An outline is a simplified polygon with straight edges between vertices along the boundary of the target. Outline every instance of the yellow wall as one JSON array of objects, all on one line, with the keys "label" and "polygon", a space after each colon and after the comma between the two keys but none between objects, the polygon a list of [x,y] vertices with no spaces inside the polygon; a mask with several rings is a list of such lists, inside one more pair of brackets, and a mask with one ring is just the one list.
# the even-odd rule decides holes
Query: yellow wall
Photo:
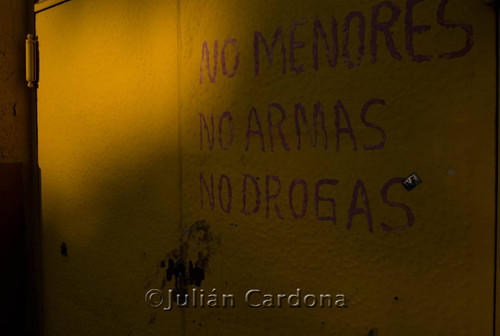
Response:
[{"label": "yellow wall", "polygon": [[[75,0],[37,14],[37,33],[40,39],[39,141],[42,193],[46,333],[50,335],[145,335],[163,333],[175,335],[285,335],[290,334],[365,335],[378,329],[379,335],[491,335],[493,324],[493,293],[495,178],[495,89],[494,10],[483,3],[433,0],[383,3],[377,15],[377,1],[310,2],[288,1],[140,1],[103,2],[91,0]],[[143,298],[147,290],[157,288],[165,292],[175,287],[190,290],[194,288],[235,295],[235,308],[150,308]],[[250,288],[273,294],[297,292],[299,287],[304,294],[346,294],[346,308],[249,308],[244,295]],[[187,273],[187,285],[168,277],[169,261],[204,270],[200,288],[190,283],[200,272]],[[317,145],[313,148],[300,115],[302,106],[312,133],[314,108],[322,105],[325,129],[317,118]],[[333,49],[332,18],[336,24],[338,50],[328,62],[318,23],[322,25],[329,47]],[[408,193],[398,181],[416,171],[424,182]],[[262,38],[270,49],[275,35],[280,30],[270,67]],[[364,21],[362,58],[357,62],[359,23]],[[299,148],[296,112],[301,130]],[[315,31],[318,61],[315,66]]]},{"label": "yellow wall", "polygon": [[[40,38],[40,79],[38,94],[39,110],[39,151],[42,174],[42,195],[45,323],[47,335],[126,335],[131,329],[135,335],[147,326],[154,313],[145,305],[144,295],[156,273],[156,266],[170,247],[177,244],[179,231],[178,200],[179,171],[178,167],[176,31],[177,17],[176,4],[171,2],[117,2],[104,4],[100,1],[73,1],[37,14],[37,33]],[[180,331],[180,323],[174,323],[169,327]],[[62,243],[66,245],[67,258],[62,255]]]}]

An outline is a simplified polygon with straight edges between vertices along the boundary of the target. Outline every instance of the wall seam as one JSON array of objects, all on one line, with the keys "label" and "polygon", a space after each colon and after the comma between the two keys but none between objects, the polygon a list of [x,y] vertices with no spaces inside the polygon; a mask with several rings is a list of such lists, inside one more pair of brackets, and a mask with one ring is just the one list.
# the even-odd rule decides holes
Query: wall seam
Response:
[{"label": "wall seam", "polygon": [[[179,199],[178,222],[180,233],[180,246],[182,246],[183,235],[182,232],[184,231],[183,224],[183,176],[182,153],[182,106],[181,83],[181,57],[182,47],[181,24],[181,5],[180,0],[177,0],[177,88],[178,120],[178,160],[179,178],[178,191]],[[182,335],[186,335],[185,320],[186,322],[185,310],[181,310],[180,326]]]}]

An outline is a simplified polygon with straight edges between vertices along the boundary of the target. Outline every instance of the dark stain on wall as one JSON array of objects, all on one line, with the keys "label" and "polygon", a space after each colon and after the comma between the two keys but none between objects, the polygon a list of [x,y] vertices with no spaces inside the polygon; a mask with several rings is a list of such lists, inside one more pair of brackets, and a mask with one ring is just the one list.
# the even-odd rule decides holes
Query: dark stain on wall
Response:
[{"label": "dark stain on wall", "polygon": [[17,103],[14,103],[11,111],[9,107],[7,107],[11,104],[5,105],[0,107],[0,159],[8,157],[18,144],[17,137],[17,128],[16,107]]},{"label": "dark stain on wall", "polygon": [[[187,294],[189,286],[201,286],[208,268],[209,261],[214,254],[217,247],[220,243],[220,237],[216,236],[211,229],[209,224],[205,220],[201,220],[194,223],[182,232],[179,247],[172,250],[156,266],[157,272],[163,273],[161,288],[164,289],[168,282],[173,282],[173,297],[176,298],[178,293],[180,298],[184,298],[184,294]],[[149,287],[152,281],[150,280],[146,286]],[[177,302],[179,305],[183,302]]]},{"label": "dark stain on wall", "polygon": [[[220,245],[220,238],[215,236],[207,222],[204,219],[196,222],[182,232],[180,247],[169,253],[168,264],[162,284],[162,288],[170,281],[174,280],[174,298],[179,294],[186,294],[189,286],[200,286],[205,277],[205,273],[207,269],[210,258],[215,253],[216,245]],[[160,267],[165,264],[164,260],[160,263]],[[179,296],[184,298],[184,295]]]},{"label": "dark stain on wall", "polygon": [[61,255],[66,257],[68,256],[67,251],[67,246],[65,242],[63,242],[60,247]]}]

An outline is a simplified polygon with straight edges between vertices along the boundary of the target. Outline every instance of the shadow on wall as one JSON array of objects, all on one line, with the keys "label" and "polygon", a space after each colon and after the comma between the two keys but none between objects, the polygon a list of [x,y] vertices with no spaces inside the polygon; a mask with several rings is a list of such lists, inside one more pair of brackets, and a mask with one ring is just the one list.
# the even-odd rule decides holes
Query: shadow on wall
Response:
[{"label": "shadow on wall", "polygon": [[2,297],[1,320],[0,328],[5,335],[16,335],[24,331],[23,329],[26,324],[25,317],[26,286],[29,284],[26,280],[28,275],[26,268],[25,232],[22,165],[18,163],[0,163],[0,227],[1,231],[0,258],[0,265],[2,265],[2,278],[0,281],[0,285],[3,291]]}]

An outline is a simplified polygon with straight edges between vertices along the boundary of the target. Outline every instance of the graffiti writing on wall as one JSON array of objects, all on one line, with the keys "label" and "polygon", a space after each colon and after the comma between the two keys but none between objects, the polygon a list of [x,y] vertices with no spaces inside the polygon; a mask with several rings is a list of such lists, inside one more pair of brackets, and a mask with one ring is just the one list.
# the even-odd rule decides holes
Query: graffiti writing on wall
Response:
[{"label": "graffiti writing on wall", "polygon": [[[471,25],[466,23],[451,21],[445,18],[446,10],[449,0],[441,0],[436,13],[436,22],[439,26],[453,30],[453,34],[463,34],[463,46],[456,50],[443,50],[436,55],[420,54],[414,45],[414,37],[430,31],[433,26],[414,23],[414,7],[424,0],[407,0],[404,15],[401,8],[391,1],[385,1],[375,4],[371,10],[371,15],[368,19],[359,11],[353,11],[346,15],[342,22],[337,20],[336,16],[331,16],[330,29],[324,29],[328,26],[317,18],[312,20],[300,19],[291,24],[288,33],[280,25],[271,38],[267,37],[259,31],[254,31],[253,46],[254,76],[261,76],[262,68],[261,59],[266,58],[270,66],[280,61],[281,71],[284,75],[288,68],[291,73],[299,73],[312,70],[305,68],[303,64],[297,64],[296,51],[310,45],[314,71],[320,71],[320,50],[325,53],[329,68],[337,67],[341,56],[346,67],[350,69],[359,67],[365,55],[365,39],[369,40],[370,63],[377,63],[380,51],[378,46],[380,37],[384,39],[386,48],[392,58],[399,61],[403,59],[402,49],[405,49],[410,60],[418,63],[440,59],[452,59],[464,56],[473,48],[473,29]],[[237,38],[229,38],[224,40],[219,51],[219,40],[214,41],[211,54],[208,41],[203,41],[199,82],[201,85],[206,75],[210,82],[215,82],[218,72],[218,58],[220,53],[221,70],[224,76],[231,78],[236,76],[240,63],[240,55]],[[405,32],[405,41],[404,46],[396,46],[391,29],[398,20],[404,20]],[[300,41],[295,39],[295,34],[298,29],[310,29],[312,41]],[[234,59],[232,68],[228,65],[227,54],[228,48],[233,48]],[[390,19],[382,22],[379,18],[382,10],[391,11]],[[281,60],[274,60],[277,52]],[[356,48],[356,55],[351,51]],[[358,34],[354,37],[355,29]]]},{"label": "graffiti writing on wall", "polygon": [[[293,22],[287,30],[279,25],[270,36],[257,30],[253,31],[253,55],[246,57],[240,54],[237,38],[233,37],[211,43],[202,42],[199,84],[210,85],[221,80],[229,80],[237,76],[241,62],[250,60],[253,64],[253,77],[261,77],[269,67],[279,67],[281,75],[311,71],[322,71],[341,66],[350,69],[359,67],[366,60],[365,53],[368,48],[369,63],[375,63],[382,57],[388,57],[397,62],[405,57],[418,64],[439,59],[450,60],[467,55],[473,46],[473,29],[471,25],[447,19],[446,10],[449,0],[441,0],[435,11],[436,25],[446,28],[447,32],[461,36],[463,44],[449,51],[445,45],[436,46],[440,51],[433,55],[420,53],[414,45],[414,36],[433,30],[430,25],[419,24],[413,8],[423,0],[407,0],[403,9],[390,0],[377,3],[371,7],[371,13],[367,18],[361,11],[352,11],[342,19],[332,16],[328,25],[317,17],[311,20],[301,19]],[[280,102],[269,102],[264,109],[249,106],[246,116],[245,132],[236,134],[233,113],[227,110],[220,113],[199,112],[199,149],[206,152],[229,151],[267,153],[276,151],[293,153],[310,149],[339,152],[343,149],[358,151],[379,151],[385,148],[388,135],[383,126],[376,122],[376,115],[386,108],[386,99],[379,97],[369,97],[364,100],[359,111],[355,111],[340,99],[330,107],[318,100],[310,107],[298,102],[288,111]],[[336,200],[328,193],[341,181],[327,176],[317,179],[312,183],[298,177],[285,179],[276,174],[268,173],[262,179],[248,172],[242,172],[238,179],[241,183],[235,188],[234,177],[227,174],[212,174],[201,172],[199,178],[201,209],[218,209],[227,214],[237,212],[249,215],[265,212],[265,218],[294,219],[304,219],[307,212],[313,212],[316,219],[337,224]],[[351,201],[347,211],[346,229],[350,230],[355,216],[364,216],[369,231],[374,232],[374,222],[365,183],[361,178],[356,178],[352,185]],[[398,176],[389,178],[379,188],[379,196],[384,204],[405,214],[407,221],[394,226],[380,221],[380,228],[385,231],[403,230],[412,226],[415,220],[414,214],[408,205],[388,199],[388,192],[391,187],[399,185],[403,178]],[[369,141],[358,136],[352,126],[352,118],[358,118],[366,129],[376,136]],[[404,21],[404,45],[397,45],[393,37],[393,27],[398,20]],[[297,58],[296,50],[310,48],[310,69]],[[297,40],[296,33],[299,29],[310,30],[310,40]],[[241,196],[242,208],[234,209],[233,200],[235,192]],[[286,210],[278,205],[278,199],[287,199],[288,206]],[[284,132],[284,124],[293,126],[293,132]],[[387,49],[382,56],[382,46]],[[365,48],[366,39],[370,45]],[[237,137],[244,141],[234,141]]]}]

